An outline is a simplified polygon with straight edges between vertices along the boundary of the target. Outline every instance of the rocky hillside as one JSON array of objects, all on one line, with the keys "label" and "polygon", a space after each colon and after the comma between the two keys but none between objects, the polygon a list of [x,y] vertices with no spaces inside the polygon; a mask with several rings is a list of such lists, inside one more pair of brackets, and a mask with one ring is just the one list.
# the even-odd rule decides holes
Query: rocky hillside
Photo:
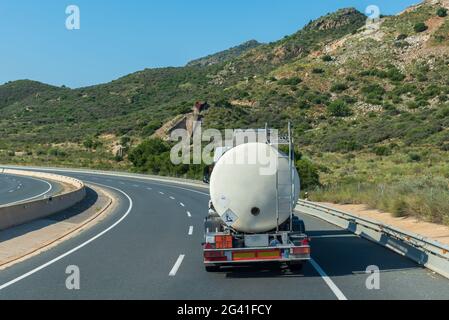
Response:
[{"label": "rocky hillside", "polygon": [[[449,151],[449,105],[449,19],[444,11],[449,7],[448,0],[434,0],[409,8],[400,14],[372,22],[354,8],[342,9],[311,22],[293,35],[269,44],[262,44],[252,41],[242,46],[192,62],[186,67],[143,70],[106,84],[79,89],[57,88],[29,81],[14,82],[0,86],[0,158],[3,162],[36,161],[75,162],[87,165],[116,166],[111,150],[116,150],[116,145],[123,145],[128,150],[176,120],[190,113],[196,101],[208,101],[212,107],[203,114],[205,126],[219,129],[239,127],[263,127],[267,121],[273,127],[285,128],[287,121],[293,121],[299,149],[318,161],[317,155],[325,153],[342,154],[355,153],[382,154],[409,153],[410,148],[430,146],[439,152]],[[14,155],[23,151],[30,157],[23,159]],[[125,157],[116,159],[122,165],[129,165]]]},{"label": "rocky hillside", "polygon": [[221,63],[226,62],[235,58],[250,50],[258,47],[262,45],[262,44],[255,40],[251,40],[242,44],[224,51],[213,54],[206,57],[194,60],[188,63],[187,66],[208,66]]}]

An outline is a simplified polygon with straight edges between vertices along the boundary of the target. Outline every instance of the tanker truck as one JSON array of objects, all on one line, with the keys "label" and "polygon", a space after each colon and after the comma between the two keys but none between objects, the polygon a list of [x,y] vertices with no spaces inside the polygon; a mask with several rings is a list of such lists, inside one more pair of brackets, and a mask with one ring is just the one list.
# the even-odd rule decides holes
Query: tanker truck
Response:
[{"label": "tanker truck", "polygon": [[[294,215],[294,209],[300,195],[300,179],[294,164],[293,143],[289,124],[289,135],[285,138],[271,138],[270,130],[264,129],[265,135],[257,134],[258,141],[250,141],[238,138],[239,134],[247,131],[237,131],[234,135],[232,147],[220,147],[215,150],[214,164],[205,174],[205,182],[210,183],[210,194],[209,211],[204,224],[205,231],[203,246],[204,265],[207,272],[217,272],[223,267],[271,262],[285,264],[292,270],[300,270],[304,262],[310,260],[310,240],[306,233],[304,222]],[[279,151],[279,145],[288,145],[288,154]],[[257,159],[257,154],[263,159]]]}]

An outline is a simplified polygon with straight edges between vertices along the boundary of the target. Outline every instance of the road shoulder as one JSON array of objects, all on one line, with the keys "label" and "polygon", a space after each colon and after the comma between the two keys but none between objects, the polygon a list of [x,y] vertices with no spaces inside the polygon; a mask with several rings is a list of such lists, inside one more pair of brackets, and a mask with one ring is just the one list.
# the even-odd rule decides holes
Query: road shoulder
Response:
[{"label": "road shoulder", "polygon": [[98,186],[88,185],[90,196],[84,201],[69,209],[45,219],[39,219],[32,222],[2,231],[0,235],[0,270],[3,270],[48,250],[90,228],[101,221],[114,211],[117,201],[116,196],[104,188]]}]

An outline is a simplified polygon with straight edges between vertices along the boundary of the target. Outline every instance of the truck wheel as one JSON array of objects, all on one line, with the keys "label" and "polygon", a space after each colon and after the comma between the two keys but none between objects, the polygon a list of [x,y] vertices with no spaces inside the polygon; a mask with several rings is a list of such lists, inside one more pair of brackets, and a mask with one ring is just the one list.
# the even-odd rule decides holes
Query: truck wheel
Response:
[{"label": "truck wheel", "polygon": [[293,222],[293,231],[296,232],[303,234],[307,233],[306,232],[306,230],[305,225],[303,220],[298,219],[294,219]]},{"label": "truck wheel", "polygon": [[205,266],[206,273],[207,272],[212,273],[217,272],[221,269],[220,268],[219,266]]},{"label": "truck wheel", "polygon": [[301,271],[303,268],[303,263],[299,262],[300,263],[297,262],[293,263],[288,263],[288,266],[291,271]]}]

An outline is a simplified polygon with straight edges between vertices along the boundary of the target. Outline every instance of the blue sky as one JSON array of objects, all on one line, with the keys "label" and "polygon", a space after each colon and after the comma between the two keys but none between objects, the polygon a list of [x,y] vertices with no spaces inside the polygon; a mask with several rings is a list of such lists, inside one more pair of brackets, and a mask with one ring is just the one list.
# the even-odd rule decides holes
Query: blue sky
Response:
[{"label": "blue sky", "polygon": [[[394,14],[420,0],[317,0],[313,1],[293,0],[99,0],[74,0],[67,2],[63,0],[0,0],[0,83],[20,79],[30,79],[52,84],[79,87],[110,81],[124,75],[146,68],[183,65],[190,60],[234,46],[251,39],[266,42],[277,40],[296,31],[310,20],[343,7],[353,6],[364,12],[368,5],[378,5],[383,14]],[[76,4],[81,10],[81,29],[70,31],[65,28],[66,6]]]}]

